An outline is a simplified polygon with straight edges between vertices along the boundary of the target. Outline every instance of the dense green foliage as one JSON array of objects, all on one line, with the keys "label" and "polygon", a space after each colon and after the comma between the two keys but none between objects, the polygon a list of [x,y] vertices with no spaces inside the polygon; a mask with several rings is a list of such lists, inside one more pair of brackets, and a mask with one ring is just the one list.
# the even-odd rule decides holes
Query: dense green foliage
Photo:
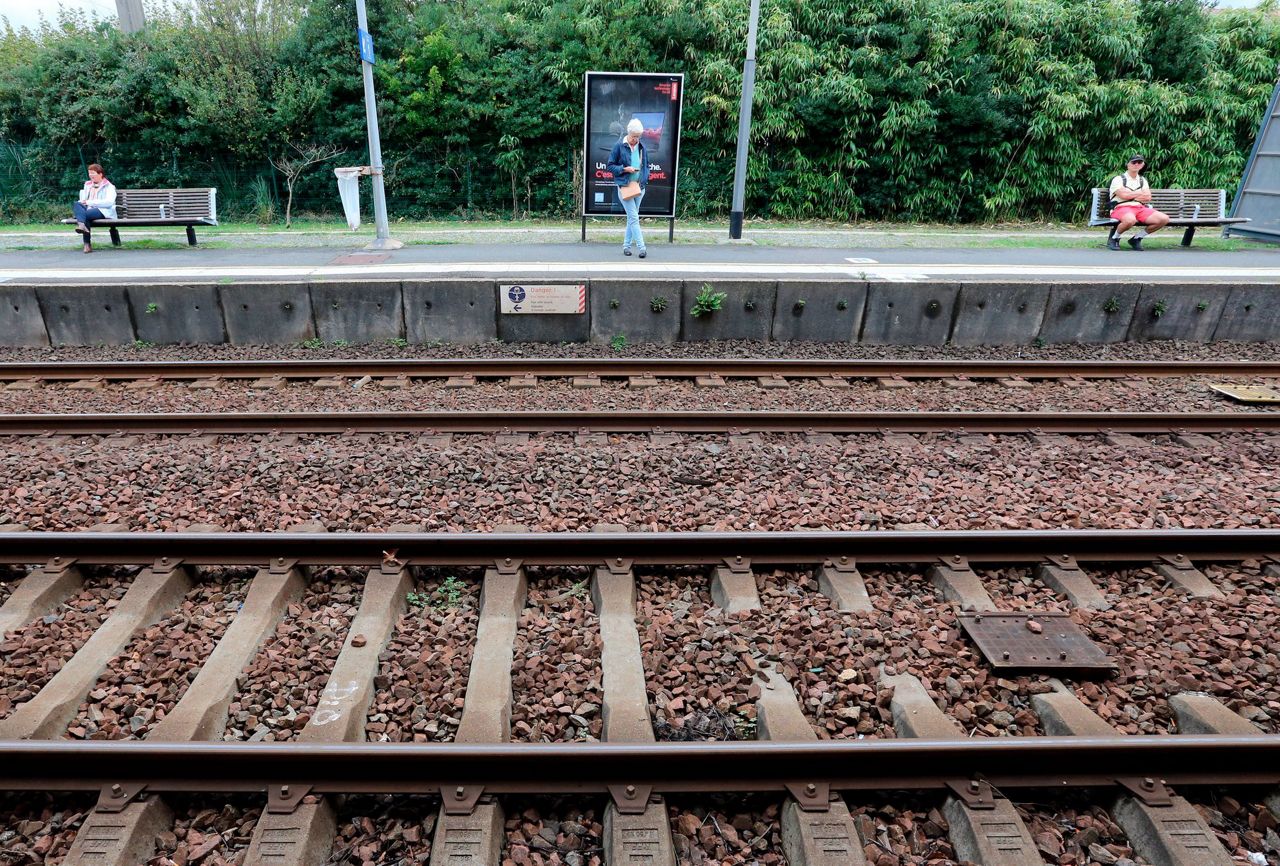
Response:
[{"label": "dense green foliage", "polygon": [[[759,216],[838,219],[886,218],[937,221],[1082,217],[1088,186],[1104,183],[1132,149],[1147,152],[1154,185],[1235,188],[1280,62],[1280,18],[1273,0],[1254,10],[1214,10],[1192,0],[763,0],[747,212]],[[728,211],[748,0],[369,0],[369,18],[377,40],[376,77],[392,214],[405,217],[577,213],[583,72],[592,68],[686,73],[680,212],[691,217]],[[337,165],[367,161],[352,0],[192,0],[192,7],[155,17],[144,32],[132,36],[72,18],[41,31],[0,34],[1,218],[70,198],[88,161],[100,161],[122,186],[217,185],[223,213],[271,216],[282,184],[269,165],[293,144],[335,143],[347,149]],[[299,182],[301,208],[338,210],[331,165],[321,165]]]}]

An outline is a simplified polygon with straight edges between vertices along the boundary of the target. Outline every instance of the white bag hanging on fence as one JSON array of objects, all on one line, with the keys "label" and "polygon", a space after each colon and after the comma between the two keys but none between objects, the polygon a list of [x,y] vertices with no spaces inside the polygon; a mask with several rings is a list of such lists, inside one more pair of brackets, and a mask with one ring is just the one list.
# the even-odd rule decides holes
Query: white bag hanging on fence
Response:
[{"label": "white bag hanging on fence", "polygon": [[359,197],[359,179],[364,170],[363,166],[334,168],[334,172],[337,178],[338,186],[345,217],[350,230],[357,230],[361,224]]}]

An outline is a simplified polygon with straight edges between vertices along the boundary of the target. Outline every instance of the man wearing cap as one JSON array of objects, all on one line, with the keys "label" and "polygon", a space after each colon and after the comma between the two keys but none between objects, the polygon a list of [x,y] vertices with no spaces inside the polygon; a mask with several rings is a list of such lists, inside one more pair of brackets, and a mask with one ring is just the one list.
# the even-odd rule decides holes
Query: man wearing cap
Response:
[{"label": "man wearing cap", "polygon": [[1169,216],[1151,207],[1151,192],[1149,184],[1141,173],[1145,166],[1145,156],[1137,153],[1128,160],[1126,171],[1112,179],[1110,186],[1111,217],[1119,222],[1107,243],[1109,250],[1120,250],[1120,236],[1135,225],[1141,226],[1138,232],[1127,242],[1133,250],[1142,251],[1142,239],[1167,225],[1170,220]]}]

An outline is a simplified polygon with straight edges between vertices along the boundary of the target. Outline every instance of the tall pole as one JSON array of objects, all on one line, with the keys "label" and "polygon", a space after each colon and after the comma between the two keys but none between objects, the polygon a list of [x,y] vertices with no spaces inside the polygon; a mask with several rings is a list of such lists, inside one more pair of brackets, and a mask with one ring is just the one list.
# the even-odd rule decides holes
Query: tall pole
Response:
[{"label": "tall pole", "polygon": [[759,0],[751,0],[746,58],[744,63],[742,92],[739,116],[739,124],[733,194],[730,218],[730,239],[740,239],[742,235],[748,148],[755,77],[757,29],[759,13]]},{"label": "tall pole", "polygon": [[[362,56],[361,61],[369,142],[376,235],[375,240],[365,248],[370,249],[397,249],[404,245],[400,242],[390,239],[385,194],[382,160],[373,76],[373,68],[371,60]],[[356,0],[358,27],[363,33],[369,33],[368,27],[365,0]]]}]

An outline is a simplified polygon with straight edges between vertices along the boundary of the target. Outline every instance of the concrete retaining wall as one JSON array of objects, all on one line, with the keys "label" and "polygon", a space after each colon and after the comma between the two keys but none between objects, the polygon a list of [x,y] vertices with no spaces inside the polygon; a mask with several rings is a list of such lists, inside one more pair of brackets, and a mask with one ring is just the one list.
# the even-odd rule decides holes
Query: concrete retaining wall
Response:
[{"label": "concrete retaining wall", "polygon": [[[1002,345],[1171,340],[1203,342],[1229,340],[1280,341],[1280,288],[1264,284],[1202,283],[1059,283],[993,281],[898,283],[851,281],[600,279],[589,283],[587,313],[572,315],[502,315],[495,281],[481,279],[114,285],[0,284],[0,346],[232,343],[238,345],[289,344],[318,339],[324,343],[518,341],[624,343],[728,340],[821,341],[911,345]],[[719,310],[695,318],[690,312],[700,291],[724,292]]]}]

